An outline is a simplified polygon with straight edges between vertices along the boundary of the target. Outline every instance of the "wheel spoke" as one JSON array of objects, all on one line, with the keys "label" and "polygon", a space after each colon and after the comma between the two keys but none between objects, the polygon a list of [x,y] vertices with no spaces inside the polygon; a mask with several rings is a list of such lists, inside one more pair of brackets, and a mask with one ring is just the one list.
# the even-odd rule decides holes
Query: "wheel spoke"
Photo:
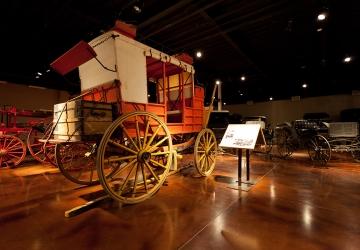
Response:
[{"label": "wheel spoke", "polygon": [[153,144],[151,148],[147,150],[150,154],[151,153],[157,149],[159,145],[160,145],[168,139],[168,136],[164,137],[162,140],[158,141],[154,146]]},{"label": "wheel spoke", "polygon": [[214,142],[209,146],[209,150],[210,149],[214,146],[216,142]]},{"label": "wheel spoke", "polygon": [[10,150],[14,148],[22,148],[20,147],[22,146],[18,147],[19,143],[21,146],[21,142],[18,142],[16,143],[12,145],[11,144],[11,148],[10,146],[9,148],[10,144],[6,145],[9,146],[5,149]]},{"label": "wheel spoke", "polygon": [[[133,140],[130,136],[127,130],[123,125],[122,123],[120,126],[122,129],[126,136],[130,141],[136,149],[138,152],[139,150],[139,149],[135,142]],[[112,141],[111,139],[110,141]]]},{"label": "wheel spoke", "polygon": [[[204,165],[205,161],[205,157],[203,157],[202,160],[199,160],[199,163],[202,163],[200,165],[200,169],[203,170]],[[205,156],[204,154],[203,156]]]},{"label": "wheel spoke", "polygon": [[151,153],[152,156],[155,156],[166,155],[170,154],[170,151],[162,151],[164,152],[159,152]]},{"label": "wheel spoke", "polygon": [[115,146],[116,146],[131,153],[136,154],[137,154],[137,152],[125,146],[114,141],[110,139],[109,138],[109,142]]},{"label": "wheel spoke", "polygon": [[116,157],[112,156],[105,160],[105,162],[109,163],[113,162],[117,162],[127,160],[133,159],[137,158],[137,155],[132,155],[128,156],[120,157],[114,156]]},{"label": "wheel spoke", "polygon": [[133,170],[137,164],[133,165],[126,178],[122,186],[119,191],[120,196],[121,195],[123,191],[123,190],[126,186],[129,180],[129,178]]},{"label": "wheel spoke", "polygon": [[149,120],[146,120],[146,128],[144,134],[143,148],[145,148],[146,144],[146,142],[148,134],[149,124]]},{"label": "wheel spoke", "polygon": [[155,137],[159,131],[161,127],[159,124],[157,128],[149,140],[144,148],[145,148],[145,149],[149,147],[153,141]]},{"label": "wheel spoke", "polygon": [[136,168],[135,173],[135,179],[134,181],[132,193],[132,197],[135,197],[136,190],[137,180],[138,174],[137,176],[138,169],[138,165],[140,164],[136,163],[135,164]]},{"label": "wheel spoke", "polygon": [[12,156],[12,158],[17,158],[17,159],[21,158],[21,156],[15,155],[11,153],[7,153],[8,156]]},{"label": "wheel spoke", "polygon": [[141,163],[140,166],[142,171],[143,179],[144,187],[146,191],[146,194],[148,192],[147,181],[144,169],[144,164]]},{"label": "wheel spoke", "polygon": [[136,159],[133,160],[125,165],[125,166],[119,168],[111,174],[111,178],[113,179],[113,177],[114,177],[121,173],[123,170],[132,165],[136,162]]},{"label": "wheel spoke", "polygon": [[159,178],[158,177],[154,172],[152,169],[152,168],[147,162],[143,162],[145,163],[145,165],[154,177],[159,183]]},{"label": "wheel spoke", "polygon": [[199,163],[205,156],[205,154],[201,154],[200,158],[199,159]]},{"label": "wheel spoke", "polygon": [[167,167],[162,164],[151,159],[150,158],[150,162],[157,166],[161,167],[165,169],[167,169],[165,168]]},{"label": "wheel spoke", "polygon": [[6,143],[6,137],[4,143],[4,149],[7,145],[8,148],[10,144],[11,146],[11,144],[14,140],[14,137],[13,139],[12,137],[10,142],[6,144],[5,141]]},{"label": "wheel spoke", "polygon": [[140,149],[142,145],[140,136],[139,123],[137,119],[136,120],[136,133],[138,144],[138,148]]}]

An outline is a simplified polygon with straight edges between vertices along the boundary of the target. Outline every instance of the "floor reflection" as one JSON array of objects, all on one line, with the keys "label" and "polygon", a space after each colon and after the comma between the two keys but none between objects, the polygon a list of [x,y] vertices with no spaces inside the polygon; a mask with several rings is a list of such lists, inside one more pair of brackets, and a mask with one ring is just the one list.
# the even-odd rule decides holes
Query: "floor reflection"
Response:
[{"label": "floor reflection", "polygon": [[64,218],[64,212],[104,195],[101,186],[83,187],[68,181],[53,167],[37,165],[13,169],[0,169],[0,220],[1,226],[0,249],[178,249],[327,249],[331,248],[340,249],[344,246],[355,249],[360,243],[357,230],[360,226],[360,192],[360,166],[350,162],[337,162],[329,164],[329,169],[315,168],[300,154],[298,158],[286,161],[278,158],[268,159],[260,155],[253,154],[251,158],[251,178],[260,180],[248,193],[228,188],[229,182],[237,179],[237,158],[230,156],[219,156],[214,174],[206,178],[199,178],[194,168],[189,168],[167,178],[167,185],[161,187],[159,192],[144,202],[133,205],[124,205],[112,200],[105,200],[88,210],[72,218]]}]

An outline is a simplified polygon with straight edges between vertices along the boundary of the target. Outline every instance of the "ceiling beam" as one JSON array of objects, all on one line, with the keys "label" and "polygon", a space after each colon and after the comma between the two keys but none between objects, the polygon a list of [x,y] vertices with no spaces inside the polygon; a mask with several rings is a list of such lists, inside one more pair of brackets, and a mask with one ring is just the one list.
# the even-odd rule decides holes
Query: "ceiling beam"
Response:
[{"label": "ceiling beam", "polygon": [[145,21],[141,23],[136,27],[139,29],[143,29],[151,24],[172,13],[182,8],[192,2],[194,0],[185,0],[178,2],[179,3],[173,5],[167,9],[153,16]]},{"label": "ceiling beam", "polygon": [[253,68],[260,73],[264,74],[263,73],[263,71],[247,56],[235,42],[231,39],[227,33],[222,31],[221,29],[213,19],[204,11],[203,10],[200,14],[204,19],[212,24],[212,25],[226,42],[235,50],[237,54],[241,57]]},{"label": "ceiling beam", "polygon": [[203,7],[191,13],[192,14],[185,15],[181,18],[176,19],[174,22],[169,23],[161,28],[159,28],[156,30],[150,33],[143,36],[141,40],[143,40],[155,35],[163,31],[168,29],[177,24],[182,22],[187,19],[200,13],[205,10],[214,6],[224,1],[225,0],[218,0],[216,1],[206,5]]}]

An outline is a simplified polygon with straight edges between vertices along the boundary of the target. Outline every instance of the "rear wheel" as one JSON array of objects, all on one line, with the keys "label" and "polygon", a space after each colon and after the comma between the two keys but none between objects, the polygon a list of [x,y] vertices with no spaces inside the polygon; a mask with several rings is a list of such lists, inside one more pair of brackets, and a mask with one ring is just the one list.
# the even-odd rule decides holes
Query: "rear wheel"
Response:
[{"label": "rear wheel", "polygon": [[56,159],[56,163],[62,173],[66,178],[75,183],[82,185],[91,185],[99,183],[98,176],[96,170],[96,143],[74,142],[68,142],[66,143],[61,143],[56,145],[55,150]]},{"label": "rear wheel", "polygon": [[16,166],[22,162],[26,155],[26,146],[23,141],[18,138],[18,137],[10,135],[0,135],[0,167]]}]

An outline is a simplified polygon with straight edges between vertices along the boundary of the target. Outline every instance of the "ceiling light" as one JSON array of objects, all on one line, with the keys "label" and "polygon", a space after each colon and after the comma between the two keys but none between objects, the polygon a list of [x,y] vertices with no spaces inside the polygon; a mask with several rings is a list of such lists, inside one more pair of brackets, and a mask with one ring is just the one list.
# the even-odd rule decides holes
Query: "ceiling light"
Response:
[{"label": "ceiling light", "polygon": [[302,83],[302,88],[307,88],[307,84],[305,82],[303,85]]},{"label": "ceiling light", "polygon": [[219,85],[221,83],[220,80],[216,80],[215,84],[216,82],[216,85]]},{"label": "ceiling light", "polygon": [[198,51],[196,53],[196,57],[199,58],[203,57],[202,56],[202,52]]},{"label": "ceiling light", "polygon": [[270,97],[269,100],[272,101],[273,99],[273,97]]},{"label": "ceiling light", "polygon": [[317,32],[321,32],[323,29],[322,28],[318,28],[317,31]]},{"label": "ceiling light", "polygon": [[349,63],[352,59],[352,58],[348,56],[344,58],[344,62],[347,63]]},{"label": "ceiling light", "polygon": [[241,81],[245,81],[246,79],[246,77],[245,76],[241,76]]},{"label": "ceiling light", "polygon": [[146,96],[150,97],[152,95],[149,94]]},{"label": "ceiling light", "polygon": [[41,78],[37,75],[37,76],[34,77],[37,79]]},{"label": "ceiling light", "polygon": [[226,105],[225,101],[223,104],[224,105]]},{"label": "ceiling light", "polygon": [[49,73],[50,71],[50,69],[47,69],[46,72]]},{"label": "ceiling light", "polygon": [[319,21],[322,21],[326,19],[326,14],[324,13],[320,13],[317,18]]},{"label": "ceiling light", "polygon": [[240,93],[240,96],[243,96],[243,93]]},{"label": "ceiling light", "polygon": [[41,72],[37,72],[37,73],[40,77],[42,74]]}]

